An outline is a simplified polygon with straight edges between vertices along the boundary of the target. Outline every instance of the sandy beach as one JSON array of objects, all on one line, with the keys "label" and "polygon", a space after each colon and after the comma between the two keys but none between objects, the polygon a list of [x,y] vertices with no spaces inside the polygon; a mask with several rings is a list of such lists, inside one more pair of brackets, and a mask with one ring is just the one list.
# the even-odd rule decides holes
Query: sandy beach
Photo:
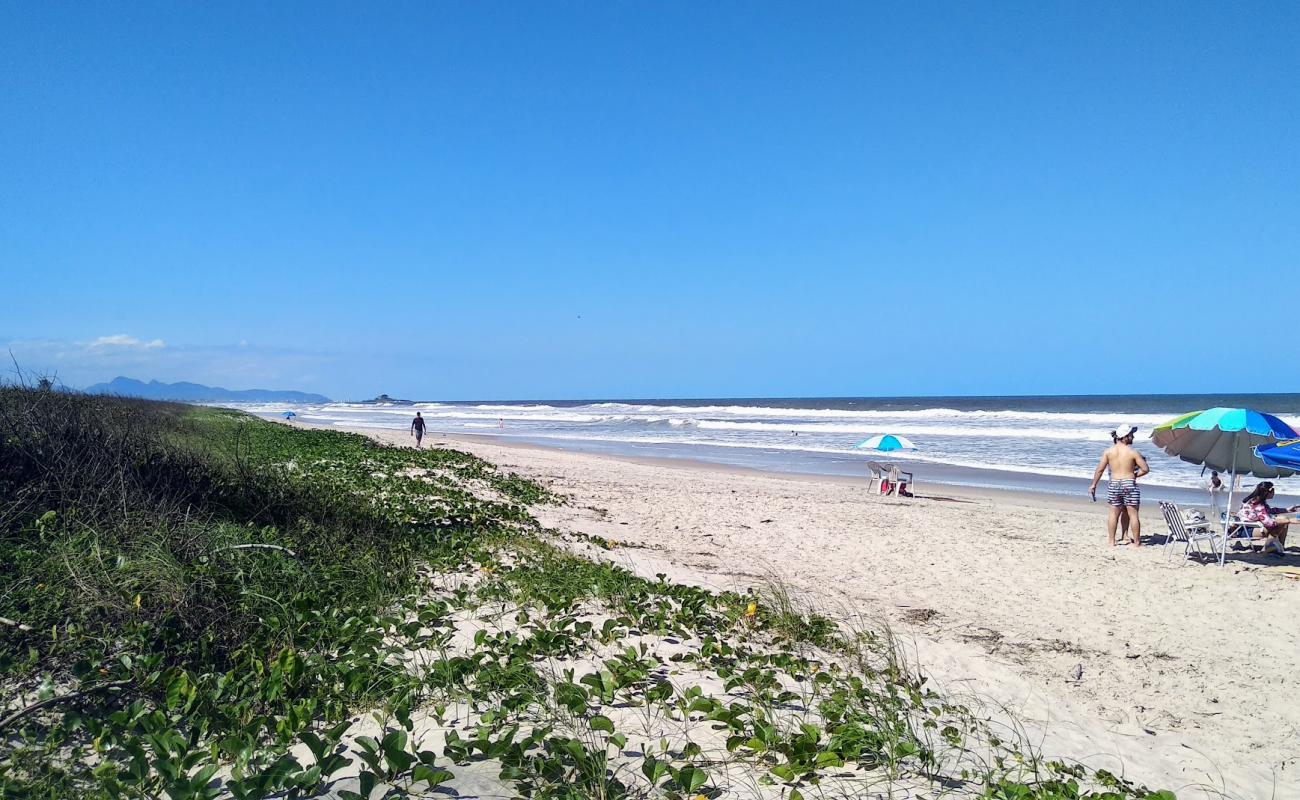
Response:
[{"label": "sandy beach", "polygon": [[[944,691],[983,704],[996,719],[1019,719],[1027,740],[1049,756],[1073,759],[1188,796],[1300,798],[1300,642],[1292,623],[1300,613],[1300,584],[1282,575],[1275,560],[1242,555],[1223,568],[1188,562],[1158,546],[1106,548],[1103,505],[1067,499],[921,486],[922,498],[868,497],[864,480],[776,475],[687,462],[638,460],[434,435],[431,442],[463,449],[544,483],[572,498],[568,506],[537,509],[541,522],[562,531],[600,535],[620,544],[612,555],[637,571],[724,589],[780,584],[800,604],[839,619],[890,626],[911,656]],[[1163,542],[1164,528],[1155,507],[1142,514],[1147,542]],[[403,431],[358,431],[401,446],[412,442]]]}]

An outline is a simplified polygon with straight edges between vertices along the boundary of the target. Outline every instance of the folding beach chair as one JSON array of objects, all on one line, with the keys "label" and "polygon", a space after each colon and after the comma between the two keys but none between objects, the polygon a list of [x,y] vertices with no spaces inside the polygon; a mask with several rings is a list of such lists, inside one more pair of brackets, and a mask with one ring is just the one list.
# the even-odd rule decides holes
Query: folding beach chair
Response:
[{"label": "folding beach chair", "polygon": [[1210,555],[1217,560],[1218,548],[1223,541],[1223,535],[1218,533],[1212,520],[1194,523],[1186,522],[1180,510],[1175,504],[1165,501],[1158,502],[1169,532],[1165,545],[1167,560],[1171,555],[1170,545],[1175,541],[1185,542],[1184,560],[1195,550],[1198,556],[1203,555],[1199,545],[1203,542],[1210,544]]},{"label": "folding beach chair", "polygon": [[1231,514],[1224,509],[1220,501],[1219,492],[1210,491],[1211,505],[1214,518],[1222,525],[1226,524],[1228,528],[1228,541],[1253,541],[1252,531],[1263,528],[1262,523],[1245,521],[1240,520],[1235,514]]},{"label": "folding beach chair", "polygon": [[1245,543],[1249,549],[1256,544],[1263,544],[1262,539],[1255,539],[1254,532],[1265,530],[1265,526],[1261,522],[1247,521],[1240,520],[1237,515],[1232,515],[1229,519],[1228,532],[1225,543],[1225,547],[1238,542]]}]

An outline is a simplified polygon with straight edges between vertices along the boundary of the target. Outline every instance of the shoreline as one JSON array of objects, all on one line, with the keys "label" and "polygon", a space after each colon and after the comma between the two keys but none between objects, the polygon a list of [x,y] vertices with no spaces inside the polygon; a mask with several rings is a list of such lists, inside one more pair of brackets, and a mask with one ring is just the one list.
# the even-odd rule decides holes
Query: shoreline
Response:
[{"label": "shoreline", "polygon": [[[720,463],[684,457],[589,452],[522,440],[479,434],[435,434],[426,436],[426,442],[437,440],[454,446],[458,443],[523,450],[573,454],[596,459],[606,459],[624,463],[737,475],[774,477],[808,483],[828,483],[859,488],[865,493],[869,480],[865,474],[861,477],[803,472],[780,472],[752,466]],[[979,500],[992,500],[1021,505],[1079,510],[1104,506],[1101,500],[1094,503],[1086,496],[1034,491],[1029,489],[919,482],[920,492],[915,499],[957,502],[971,502]],[[375,429],[359,428],[341,428],[354,433],[371,436]]]},{"label": "shoreline", "polygon": [[[805,479],[867,484],[867,462],[896,463],[902,471],[912,473],[922,493],[965,498],[995,498],[1041,506],[1094,507],[1086,492],[1091,479],[999,468],[964,466],[939,462],[909,459],[904,455],[861,451],[794,458],[789,452],[753,450],[740,460],[732,450],[705,445],[675,446],[652,444],[634,446],[627,443],[586,440],[555,439],[512,433],[475,433],[430,429],[425,438],[430,441],[459,441],[506,448],[534,448],[642,463],[679,464],[692,469],[724,470]],[[1141,483],[1144,504],[1154,508],[1161,499],[1185,507],[1210,508],[1211,501],[1205,488],[1157,483],[1146,477]],[[324,424],[294,420],[294,424],[369,434],[407,434],[405,428],[338,423]],[[1278,485],[1277,503],[1286,506],[1300,504],[1300,492],[1284,483]],[[1156,472],[1193,467],[1186,463],[1171,459],[1169,463],[1152,462]],[[1256,480],[1242,475],[1235,497],[1241,497]],[[1107,478],[1102,478],[1095,507],[1104,507]],[[1219,502],[1226,502],[1226,495],[1220,495]]]},{"label": "shoreline", "polygon": [[[1045,755],[1069,758],[1178,792],[1178,797],[1300,798],[1300,642],[1300,634],[1277,622],[1300,616],[1300,592],[1273,567],[1300,564],[1300,547],[1281,562],[1253,555],[1231,554],[1227,569],[1183,560],[1160,547],[1165,529],[1154,504],[1143,506],[1144,548],[1105,547],[1105,504],[1032,492],[946,487],[914,499],[867,496],[865,478],[786,474],[683,460],[586,453],[478,436],[434,434],[425,443],[465,450],[572,498],[565,507],[533,509],[541,524],[557,531],[598,536],[615,544],[608,556],[640,574],[717,589],[780,586],[800,605],[842,620],[863,620],[893,631],[937,687],[1016,720]],[[351,431],[397,447],[414,444],[405,431],[358,428]]]},{"label": "shoreline", "polygon": [[[549,401],[482,403],[430,401],[399,406],[334,404],[300,408],[300,421],[324,426],[404,431],[415,411],[423,411],[431,434],[491,443],[540,445],[566,451],[625,457],[662,458],[757,469],[769,473],[863,477],[869,462],[895,463],[922,483],[973,490],[997,489],[1048,495],[1084,497],[1101,453],[1111,442],[1104,432],[1122,417],[1145,427],[1137,448],[1147,457],[1154,471],[1141,481],[1146,501],[1167,500],[1182,505],[1209,506],[1208,471],[1165,454],[1146,437],[1152,427],[1178,415],[1180,409],[1249,401],[1235,396],[1180,397],[1104,396],[1090,400],[1062,397],[1039,403],[1004,397],[992,403],[959,401],[953,398],[856,398]],[[862,436],[885,431],[912,437],[921,449],[886,453],[857,449]],[[1300,394],[1276,402],[1300,415]],[[1279,493],[1300,495],[1300,482],[1290,488],[1285,478],[1278,486]],[[283,413],[279,407],[265,405],[246,409],[257,414]],[[1254,481],[1245,477],[1238,488],[1249,488]]]}]

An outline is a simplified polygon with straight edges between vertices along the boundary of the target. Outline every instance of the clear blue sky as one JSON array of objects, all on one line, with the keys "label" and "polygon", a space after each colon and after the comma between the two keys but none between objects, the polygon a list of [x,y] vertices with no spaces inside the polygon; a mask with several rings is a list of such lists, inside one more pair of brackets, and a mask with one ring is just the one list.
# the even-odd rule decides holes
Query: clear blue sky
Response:
[{"label": "clear blue sky", "polygon": [[[1294,4],[1164,3],[241,3],[10,3],[0,6],[0,338],[24,364],[80,386],[115,375],[319,391],[335,397],[508,398],[1058,393],[1296,390],[1300,369],[1294,313],[1300,273],[1300,8]],[[1263,348],[1267,366],[1242,363]]]}]

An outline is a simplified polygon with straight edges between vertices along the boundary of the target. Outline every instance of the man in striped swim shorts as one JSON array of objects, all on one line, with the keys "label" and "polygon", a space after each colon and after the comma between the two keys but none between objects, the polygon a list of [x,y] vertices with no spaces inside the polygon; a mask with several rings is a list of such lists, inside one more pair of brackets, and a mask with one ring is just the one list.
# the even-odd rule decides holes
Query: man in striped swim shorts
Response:
[{"label": "man in striped swim shorts", "polygon": [[1127,523],[1126,527],[1134,545],[1141,546],[1139,511],[1141,495],[1136,480],[1148,474],[1150,470],[1143,456],[1132,446],[1137,426],[1121,425],[1111,432],[1113,443],[1102,455],[1089,490],[1091,497],[1095,502],[1097,488],[1103,474],[1109,469],[1107,501],[1109,507],[1108,540],[1110,546],[1116,545],[1116,532],[1123,515]]}]

